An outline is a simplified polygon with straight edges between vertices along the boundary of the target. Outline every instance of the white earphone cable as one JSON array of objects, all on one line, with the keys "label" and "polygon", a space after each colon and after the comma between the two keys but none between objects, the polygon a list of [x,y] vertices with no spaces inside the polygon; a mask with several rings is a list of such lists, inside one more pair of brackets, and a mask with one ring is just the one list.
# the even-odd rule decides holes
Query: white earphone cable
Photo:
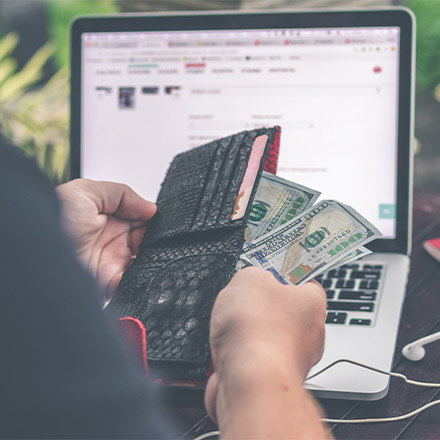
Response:
[{"label": "white earphone cable", "polygon": [[220,435],[220,431],[212,431],[201,435],[195,438],[194,440],[203,440],[214,436],[218,436]]},{"label": "white earphone cable", "polygon": [[[318,376],[339,363],[347,363],[379,373],[402,379],[405,382],[412,385],[421,387],[440,388],[440,383],[433,383],[416,381],[409,379],[404,375],[400,373],[386,371],[351,360],[347,359],[339,359],[306,378],[306,382]],[[393,422],[403,420],[414,416],[433,406],[440,404],[440,400],[435,400],[424,405],[408,413],[393,417],[385,418],[348,419],[335,419],[323,418],[320,420],[327,423],[344,424],[380,423],[387,422]],[[194,440],[204,440],[211,437],[220,435],[220,431],[211,431],[195,438]]]},{"label": "white earphone cable", "polygon": [[320,420],[327,423],[348,424],[374,423],[393,422],[403,420],[411,417],[416,415],[433,406],[440,404],[440,400],[436,400],[426,404],[419,408],[409,413],[398,416],[386,418],[378,418],[356,419],[331,419],[323,418]]},{"label": "white earphone cable", "polygon": [[403,380],[407,383],[413,385],[423,387],[440,388],[440,383],[436,383],[422,382],[416,381],[409,379],[404,375],[400,373],[392,372],[385,371],[378,368],[366,365],[353,360],[345,359],[339,359],[328,365],[322,369],[306,378],[306,382],[320,375],[329,369],[336,365],[340,363],[347,363],[355,365],[378,373],[395,377],[399,378]]}]

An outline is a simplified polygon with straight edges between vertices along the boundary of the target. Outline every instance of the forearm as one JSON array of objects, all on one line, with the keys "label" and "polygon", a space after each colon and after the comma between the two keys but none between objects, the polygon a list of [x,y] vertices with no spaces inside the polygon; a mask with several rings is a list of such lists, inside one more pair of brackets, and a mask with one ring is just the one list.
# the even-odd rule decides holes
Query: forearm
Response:
[{"label": "forearm", "polygon": [[283,360],[261,358],[258,364],[250,359],[242,364],[227,369],[219,375],[216,411],[222,438],[242,438],[263,439],[298,438],[319,439],[327,437],[325,428],[321,422],[318,406],[312,397],[303,387],[303,379],[298,372]]}]

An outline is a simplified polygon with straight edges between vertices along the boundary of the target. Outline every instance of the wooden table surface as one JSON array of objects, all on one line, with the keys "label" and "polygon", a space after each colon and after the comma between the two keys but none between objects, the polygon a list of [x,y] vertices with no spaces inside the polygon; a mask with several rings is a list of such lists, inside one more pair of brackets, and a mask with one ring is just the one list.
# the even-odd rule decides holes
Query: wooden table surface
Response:
[{"label": "wooden table surface", "polygon": [[[440,382],[440,341],[427,346],[425,358],[419,362],[407,361],[401,354],[402,347],[413,340],[440,330],[440,264],[427,254],[422,245],[425,240],[440,237],[440,194],[431,194],[420,192],[414,192],[413,247],[411,255],[411,267],[394,360],[393,371],[401,372],[412,379],[421,381]],[[402,380],[392,378],[387,396],[379,401],[369,402],[328,399],[320,399],[320,403],[329,418],[344,418],[390,417],[409,412],[427,403],[440,398],[440,389],[420,388],[405,384]],[[329,427],[334,437],[340,439],[440,439],[440,406],[436,406],[415,417],[400,422],[350,425],[337,424]],[[162,400],[165,406],[174,412],[174,417],[181,422],[182,439],[192,439],[203,433],[217,429],[216,425],[211,422],[204,409],[202,392],[190,390],[163,391]]]}]

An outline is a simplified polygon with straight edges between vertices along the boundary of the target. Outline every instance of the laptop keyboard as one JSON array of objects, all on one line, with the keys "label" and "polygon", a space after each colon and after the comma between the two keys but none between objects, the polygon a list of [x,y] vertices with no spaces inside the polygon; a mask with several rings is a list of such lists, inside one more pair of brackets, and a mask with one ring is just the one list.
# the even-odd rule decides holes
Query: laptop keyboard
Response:
[{"label": "laptop keyboard", "polygon": [[383,279],[385,272],[385,264],[380,264],[362,263],[358,263],[348,264],[335,270],[332,270],[316,278],[322,285],[327,295],[327,311],[326,324],[339,325],[364,326],[374,326],[378,308]]}]

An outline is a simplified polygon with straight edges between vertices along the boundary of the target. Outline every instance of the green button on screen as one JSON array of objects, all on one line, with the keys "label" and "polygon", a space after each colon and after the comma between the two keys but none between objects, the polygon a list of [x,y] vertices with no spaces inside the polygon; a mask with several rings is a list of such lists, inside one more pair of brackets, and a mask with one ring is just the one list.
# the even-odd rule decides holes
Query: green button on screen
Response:
[{"label": "green button on screen", "polygon": [[379,218],[382,219],[395,219],[396,215],[396,208],[395,204],[380,204],[379,207]]}]

